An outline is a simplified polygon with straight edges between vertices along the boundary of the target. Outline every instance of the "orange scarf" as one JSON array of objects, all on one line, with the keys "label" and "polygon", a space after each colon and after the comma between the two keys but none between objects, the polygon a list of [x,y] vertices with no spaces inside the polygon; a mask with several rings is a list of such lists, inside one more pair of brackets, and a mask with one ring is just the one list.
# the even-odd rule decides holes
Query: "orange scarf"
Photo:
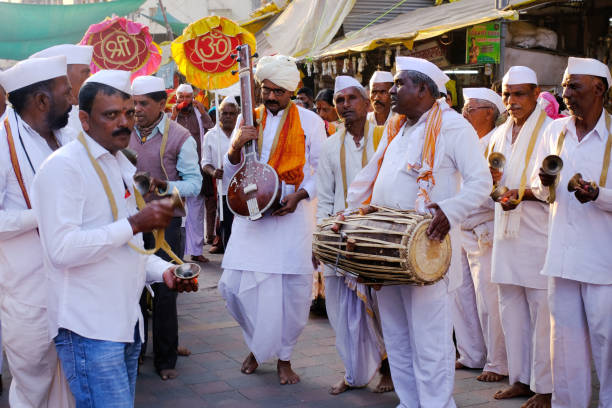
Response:
[{"label": "orange scarf", "polygon": [[433,172],[437,138],[440,132],[442,123],[442,109],[438,103],[434,103],[428,115],[426,125],[426,130],[421,163],[421,170],[417,178],[417,182],[419,186],[419,199],[420,197],[425,205],[430,202],[429,192],[435,183]]},{"label": "orange scarf", "polygon": [[[297,106],[292,102],[290,102],[286,116],[279,125],[272,147],[272,151],[267,163],[275,169],[280,179],[287,184],[293,185],[297,188],[302,182],[304,178],[303,168],[306,162],[305,151],[305,136],[301,125],[299,113]],[[259,125],[260,134],[263,138],[263,130],[266,124],[267,111],[263,105],[255,109],[257,121]]]}]

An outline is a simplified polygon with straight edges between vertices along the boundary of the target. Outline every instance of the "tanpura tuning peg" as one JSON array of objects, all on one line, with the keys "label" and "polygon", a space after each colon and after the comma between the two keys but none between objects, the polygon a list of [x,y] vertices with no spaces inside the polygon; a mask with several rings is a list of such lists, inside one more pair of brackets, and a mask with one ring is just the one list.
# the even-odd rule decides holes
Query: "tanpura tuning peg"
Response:
[{"label": "tanpura tuning peg", "polygon": [[236,58],[237,63],[238,62],[241,62],[241,58]]},{"label": "tanpura tuning peg", "polygon": [[258,53],[254,53],[252,56],[252,58],[258,58]]},{"label": "tanpura tuning peg", "polygon": [[232,70],[231,73],[233,75],[235,75],[239,72],[236,70]]},{"label": "tanpura tuning peg", "polygon": [[237,55],[238,54],[230,54],[230,56],[232,59],[236,59]]},{"label": "tanpura tuning peg", "polygon": [[239,44],[236,48],[237,51],[240,51],[241,47]]}]

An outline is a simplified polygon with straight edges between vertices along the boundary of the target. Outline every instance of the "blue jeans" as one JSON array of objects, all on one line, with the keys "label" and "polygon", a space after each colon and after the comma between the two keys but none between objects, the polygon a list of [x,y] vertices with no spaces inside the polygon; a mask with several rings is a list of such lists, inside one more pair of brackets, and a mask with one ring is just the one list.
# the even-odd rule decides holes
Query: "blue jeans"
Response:
[{"label": "blue jeans", "polygon": [[58,356],[70,387],[76,401],[77,408],[111,407],[115,408],[134,407],[135,387],[141,343],[137,325],[136,325],[133,343],[124,343],[90,339],[79,335],[69,330],[60,328],[58,334],[54,339]]}]

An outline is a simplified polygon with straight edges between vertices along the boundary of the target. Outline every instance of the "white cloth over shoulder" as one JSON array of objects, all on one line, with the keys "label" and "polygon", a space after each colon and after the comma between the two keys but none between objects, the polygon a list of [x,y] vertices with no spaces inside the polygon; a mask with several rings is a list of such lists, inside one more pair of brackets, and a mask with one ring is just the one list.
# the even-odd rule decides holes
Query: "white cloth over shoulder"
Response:
[{"label": "white cloth over shoulder", "polygon": [[[54,338],[59,327],[73,331],[87,338],[118,342],[134,342],[134,326],[140,321],[140,336],[144,339],[139,300],[146,281],[163,281],[162,274],[171,264],[155,256],[142,255],[129,247],[128,242],[143,248],[142,234],[134,235],[127,217],[137,212],[132,179],[136,168],[119,152],[113,155],[85,134],[91,153],[98,162],[108,179],[118,210],[118,221],[114,221],[108,200],[102,184],[82,144],[76,140],[59,149],[41,167],[34,181],[32,192],[33,207],[39,222],[45,265],[48,271],[47,294],[50,336]],[[126,185],[130,194],[126,199]]]},{"label": "white cloth over shoulder", "polygon": [[[294,213],[279,217],[267,215],[255,222],[241,217],[234,217],[231,235],[222,264],[223,269],[230,269],[281,274],[312,274],[311,250],[312,234],[315,226],[316,198],[316,171],[318,164],[320,151],[326,136],[324,124],[321,118],[311,111],[298,107],[301,125],[305,135],[306,162],[303,169],[304,178],[297,190],[303,189],[308,192],[310,198],[300,201]],[[275,115],[268,111],[265,128],[263,132],[263,143],[261,155],[261,162],[267,162],[270,156],[273,141],[283,113],[281,110]],[[225,189],[242,164],[232,165],[225,153],[223,183]],[[296,190],[293,185],[284,185],[283,196],[292,193]],[[237,119],[237,127],[234,131],[234,138],[242,118]]]}]

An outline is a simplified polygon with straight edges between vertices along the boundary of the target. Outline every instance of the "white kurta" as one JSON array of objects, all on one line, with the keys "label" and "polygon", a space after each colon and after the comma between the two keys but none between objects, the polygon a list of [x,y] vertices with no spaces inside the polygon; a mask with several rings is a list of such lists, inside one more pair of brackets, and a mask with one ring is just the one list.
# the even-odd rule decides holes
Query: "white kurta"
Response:
[{"label": "white kurta", "polygon": [[77,134],[83,130],[81,122],[79,118],[79,106],[77,105],[73,105],[71,110],[69,114],[69,118],[68,123],[65,128],[66,129],[70,129]]},{"label": "white kurta", "polygon": [[[325,283],[325,295],[327,314],[336,335],[336,347],[345,367],[345,380],[349,385],[358,387],[367,385],[374,375],[385,353],[380,323],[374,312],[378,307],[370,288],[357,282],[354,278],[337,274],[332,267],[324,265]],[[344,131],[339,131],[325,140],[317,172],[317,190],[318,196],[317,219],[320,220],[345,209],[344,185],[340,156]],[[344,137],[345,159],[346,189],[362,167],[364,148],[366,155],[366,160],[370,160],[374,154],[373,131],[375,126],[369,126],[369,130],[358,147],[348,131]]]},{"label": "white kurta", "polygon": [[[481,330],[478,334],[468,329],[473,325],[465,324],[466,329],[460,328],[460,332],[469,333],[464,342],[457,335],[457,325],[463,325],[464,317],[455,315],[455,326],[458,349],[474,350],[477,356],[480,349],[480,336],[482,336],[486,353],[486,359],[483,370],[503,375],[508,375],[506,349],[499,313],[499,306],[498,285],[491,282],[491,260],[494,228],[494,202],[487,199],[482,206],[464,220],[462,224],[462,242],[467,258],[471,281],[475,292],[475,305]],[[480,153],[484,155],[489,145],[490,139],[495,130],[494,129],[479,140]],[[462,309],[471,310],[465,302],[467,298],[461,297]],[[465,365],[464,360],[458,360]],[[464,346],[465,341],[470,343]]]},{"label": "white kurta", "polygon": [[[433,285],[423,287],[404,285],[382,287],[378,297],[385,343],[388,354],[394,385],[401,402],[400,407],[455,407],[453,397],[455,352],[452,340],[452,324],[449,288],[454,289],[460,285],[460,241],[455,237],[453,248],[454,263],[448,273],[448,277]],[[478,140],[475,131],[465,119],[451,109],[443,112],[442,127],[436,145],[436,163],[434,167],[435,185],[430,193],[431,200],[439,205],[449,219],[452,228],[458,229],[462,220],[486,199],[492,187],[491,177],[484,156],[475,156],[473,152],[478,151]],[[373,190],[372,203],[402,209],[414,209],[418,189],[416,181],[418,173],[406,169],[407,161],[413,163],[421,157],[423,147],[426,113],[412,126],[405,126],[389,145]],[[461,177],[464,185],[459,189]]]},{"label": "white kurta", "polygon": [[[316,207],[316,172],[320,150],[326,135],[323,121],[314,112],[298,107],[301,125],[305,135],[305,152],[304,179],[300,186],[284,185],[283,194],[287,195],[301,188],[308,192],[309,198],[299,202],[295,212],[284,216],[267,215],[255,222],[238,216],[234,218],[231,235],[222,265],[224,271],[219,284],[219,291],[224,298],[229,311],[241,326],[246,343],[258,362],[262,363],[274,357],[284,360],[289,360],[297,339],[307,322],[311,299],[312,281],[311,249]],[[272,145],[283,111],[274,116],[269,111],[263,133],[262,162],[267,162],[271,152]],[[225,153],[224,160],[224,185],[227,186],[240,165],[232,165]],[[236,123],[241,124],[241,116]]]},{"label": "white kurta", "polygon": [[[506,344],[509,380],[510,384],[518,381],[529,385],[535,393],[550,393],[552,389],[550,365],[550,317],[547,299],[547,278],[540,274],[544,261],[548,232],[548,205],[542,202],[530,201],[522,201],[515,211],[520,211],[520,227],[516,238],[499,237],[499,231],[495,231],[492,258],[492,281],[498,284],[501,322]],[[519,143],[527,143],[532,133],[522,131],[512,145],[512,126],[500,126],[491,139],[492,150],[503,153],[507,159],[500,185],[513,189],[519,185],[507,185],[508,175],[513,173],[522,174],[525,165],[524,155],[517,160],[513,157]],[[534,149],[527,171],[527,188],[531,187],[531,174],[542,165],[537,159]],[[542,141],[546,126],[551,120],[547,117],[540,131],[536,145]],[[528,120],[534,120],[540,114],[540,108],[536,108]],[[496,211],[502,211],[500,204],[496,204]],[[519,165],[513,167],[513,161]]]},{"label": "white kurta", "polygon": [[[612,253],[609,249],[612,227],[612,189],[609,175],[606,188],[601,188],[596,201],[582,204],[567,189],[568,180],[579,171],[585,180],[592,180],[598,183],[602,169],[606,141],[610,132],[605,125],[605,116],[603,111],[594,129],[578,143],[574,119],[570,117],[556,120],[548,127],[538,153],[538,160],[542,160],[547,154],[557,154],[557,140],[564,128],[568,131],[560,155],[564,163],[556,193],[556,200],[551,206],[549,243],[543,274],[550,276],[549,298],[552,320],[551,335],[552,341],[553,407],[588,407],[591,395],[591,369],[589,361],[593,360],[600,384],[599,406],[606,407],[612,405],[612,374],[609,369],[612,358],[612,322],[607,311],[612,309],[612,275],[609,268],[612,263]],[[538,187],[534,190],[541,199],[547,198],[549,189],[540,185],[538,176],[534,171],[533,180]]]},{"label": "white kurta", "polygon": [[[13,379],[9,395],[10,406],[44,407],[48,406],[75,406],[58,360],[54,343],[49,339],[46,303],[46,272],[43,265],[41,241],[36,230],[37,224],[34,211],[27,208],[10,160],[5,127],[3,121],[0,125],[0,289],[3,297],[0,306],[2,314],[2,331],[4,335],[4,347]],[[34,173],[45,159],[53,152],[44,139],[26,123],[12,109],[8,108],[6,114],[9,120],[19,164],[26,190],[31,200],[31,189]],[[67,144],[73,138],[70,132],[63,130],[55,133],[60,144]],[[34,170],[29,166],[28,155]]]},{"label": "white kurta", "polygon": [[[120,152],[113,155],[85,134],[91,153],[98,162],[108,179],[118,210],[118,220],[114,221],[110,206],[102,184],[82,144],[76,139],[60,149],[42,165],[34,181],[32,192],[33,205],[39,222],[45,265],[48,271],[46,284],[50,335],[55,338],[58,328],[64,328],[91,339],[130,343],[134,341],[134,327],[140,322],[140,339],[144,338],[139,299],[146,282],[162,282],[162,273],[172,265],[154,255],[143,255],[128,247],[128,242],[143,248],[142,234],[133,235],[132,228],[127,218],[137,212],[133,189],[134,166]],[[130,194],[126,199],[126,185]]]},{"label": "white kurta", "polygon": [[[229,150],[231,138],[225,134],[218,124],[206,133],[202,147],[201,157],[202,157],[200,165],[203,169],[207,165],[211,165],[216,169],[223,168],[223,157]],[[223,195],[227,195],[227,185],[223,185]]]},{"label": "white kurta", "polygon": [[[373,112],[368,112],[367,116],[367,120],[372,124],[375,126],[379,126],[375,118],[375,112],[371,111]],[[380,126],[382,126],[386,125],[393,114],[393,113],[390,109],[390,111],[384,124]]]}]

